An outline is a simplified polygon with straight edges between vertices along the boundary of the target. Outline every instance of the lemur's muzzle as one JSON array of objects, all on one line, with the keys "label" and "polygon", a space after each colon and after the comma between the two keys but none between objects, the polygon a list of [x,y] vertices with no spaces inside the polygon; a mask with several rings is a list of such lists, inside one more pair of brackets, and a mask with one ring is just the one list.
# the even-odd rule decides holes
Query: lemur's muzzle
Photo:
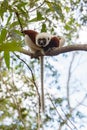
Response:
[{"label": "lemur's muzzle", "polygon": [[46,39],[44,38],[42,39],[38,39],[38,44],[42,47],[46,46]]}]

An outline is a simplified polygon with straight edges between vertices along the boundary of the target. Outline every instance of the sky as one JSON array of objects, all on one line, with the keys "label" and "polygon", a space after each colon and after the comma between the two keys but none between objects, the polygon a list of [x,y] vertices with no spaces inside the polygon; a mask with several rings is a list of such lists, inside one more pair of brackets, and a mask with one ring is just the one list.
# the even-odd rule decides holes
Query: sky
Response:
[{"label": "sky", "polygon": [[87,45],[87,27],[83,27],[81,31],[79,33],[79,40],[78,41],[82,44],[86,43]]}]

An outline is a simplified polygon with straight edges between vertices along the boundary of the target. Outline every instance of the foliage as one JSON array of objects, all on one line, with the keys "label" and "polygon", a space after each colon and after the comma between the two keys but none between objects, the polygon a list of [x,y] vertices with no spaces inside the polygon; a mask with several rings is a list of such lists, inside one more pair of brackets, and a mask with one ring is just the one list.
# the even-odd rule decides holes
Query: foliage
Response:
[{"label": "foliage", "polygon": [[[38,126],[38,97],[38,91],[40,91],[39,84],[40,81],[38,72],[39,70],[39,65],[38,60],[34,59],[30,59],[29,57],[24,55],[20,53],[21,49],[25,47],[23,38],[23,34],[21,33],[22,29],[26,29],[26,28],[38,30],[36,31],[41,32],[48,32],[52,34],[56,34],[65,35],[66,43],[69,44],[73,43],[77,39],[78,35],[78,31],[82,25],[87,25],[87,12],[86,8],[87,4],[86,0],[81,1],[79,0],[75,1],[71,0],[61,0],[63,1],[57,0],[25,0],[27,1],[21,0],[2,0],[0,3],[0,23],[1,21],[0,28],[0,129],[3,130],[37,130]],[[74,61],[73,53],[71,56],[73,57],[68,68],[69,68],[67,77],[67,83],[64,83],[64,87],[68,86],[65,88],[67,92],[62,93],[62,87],[61,82],[60,84],[60,79],[62,75],[60,69],[54,64],[55,62],[59,63],[59,59],[51,57],[50,58],[46,57],[45,60],[45,87],[46,113],[44,123],[46,129],[55,129],[64,130],[66,129],[77,130],[77,125],[80,130],[85,124],[81,124],[79,120],[75,126],[76,120],[83,119],[87,118],[83,112],[78,109],[78,106],[86,99],[87,95],[85,93],[84,99],[79,103],[75,106],[71,105],[69,91],[71,86],[75,88],[71,90],[72,94],[76,90],[75,82],[77,86],[79,84],[79,89],[81,88],[81,84],[77,82],[73,81],[71,85],[70,83],[71,79],[71,75],[72,65]],[[65,62],[68,56],[65,54],[61,57]],[[53,95],[53,87],[55,93]]]}]

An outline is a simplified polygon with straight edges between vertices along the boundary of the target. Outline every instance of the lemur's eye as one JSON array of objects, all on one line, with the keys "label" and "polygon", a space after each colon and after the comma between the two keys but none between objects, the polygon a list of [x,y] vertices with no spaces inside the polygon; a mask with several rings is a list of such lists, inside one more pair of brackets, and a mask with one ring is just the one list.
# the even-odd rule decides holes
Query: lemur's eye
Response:
[{"label": "lemur's eye", "polygon": [[49,36],[48,39],[49,40],[50,40]]}]

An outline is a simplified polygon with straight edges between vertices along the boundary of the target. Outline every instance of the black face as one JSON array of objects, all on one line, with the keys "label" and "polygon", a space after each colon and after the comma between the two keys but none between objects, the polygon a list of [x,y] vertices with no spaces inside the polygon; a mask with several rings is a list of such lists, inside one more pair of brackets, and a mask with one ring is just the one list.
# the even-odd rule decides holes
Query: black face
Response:
[{"label": "black face", "polygon": [[45,38],[42,38],[38,39],[38,44],[42,47],[44,47],[45,46],[47,42]]}]

